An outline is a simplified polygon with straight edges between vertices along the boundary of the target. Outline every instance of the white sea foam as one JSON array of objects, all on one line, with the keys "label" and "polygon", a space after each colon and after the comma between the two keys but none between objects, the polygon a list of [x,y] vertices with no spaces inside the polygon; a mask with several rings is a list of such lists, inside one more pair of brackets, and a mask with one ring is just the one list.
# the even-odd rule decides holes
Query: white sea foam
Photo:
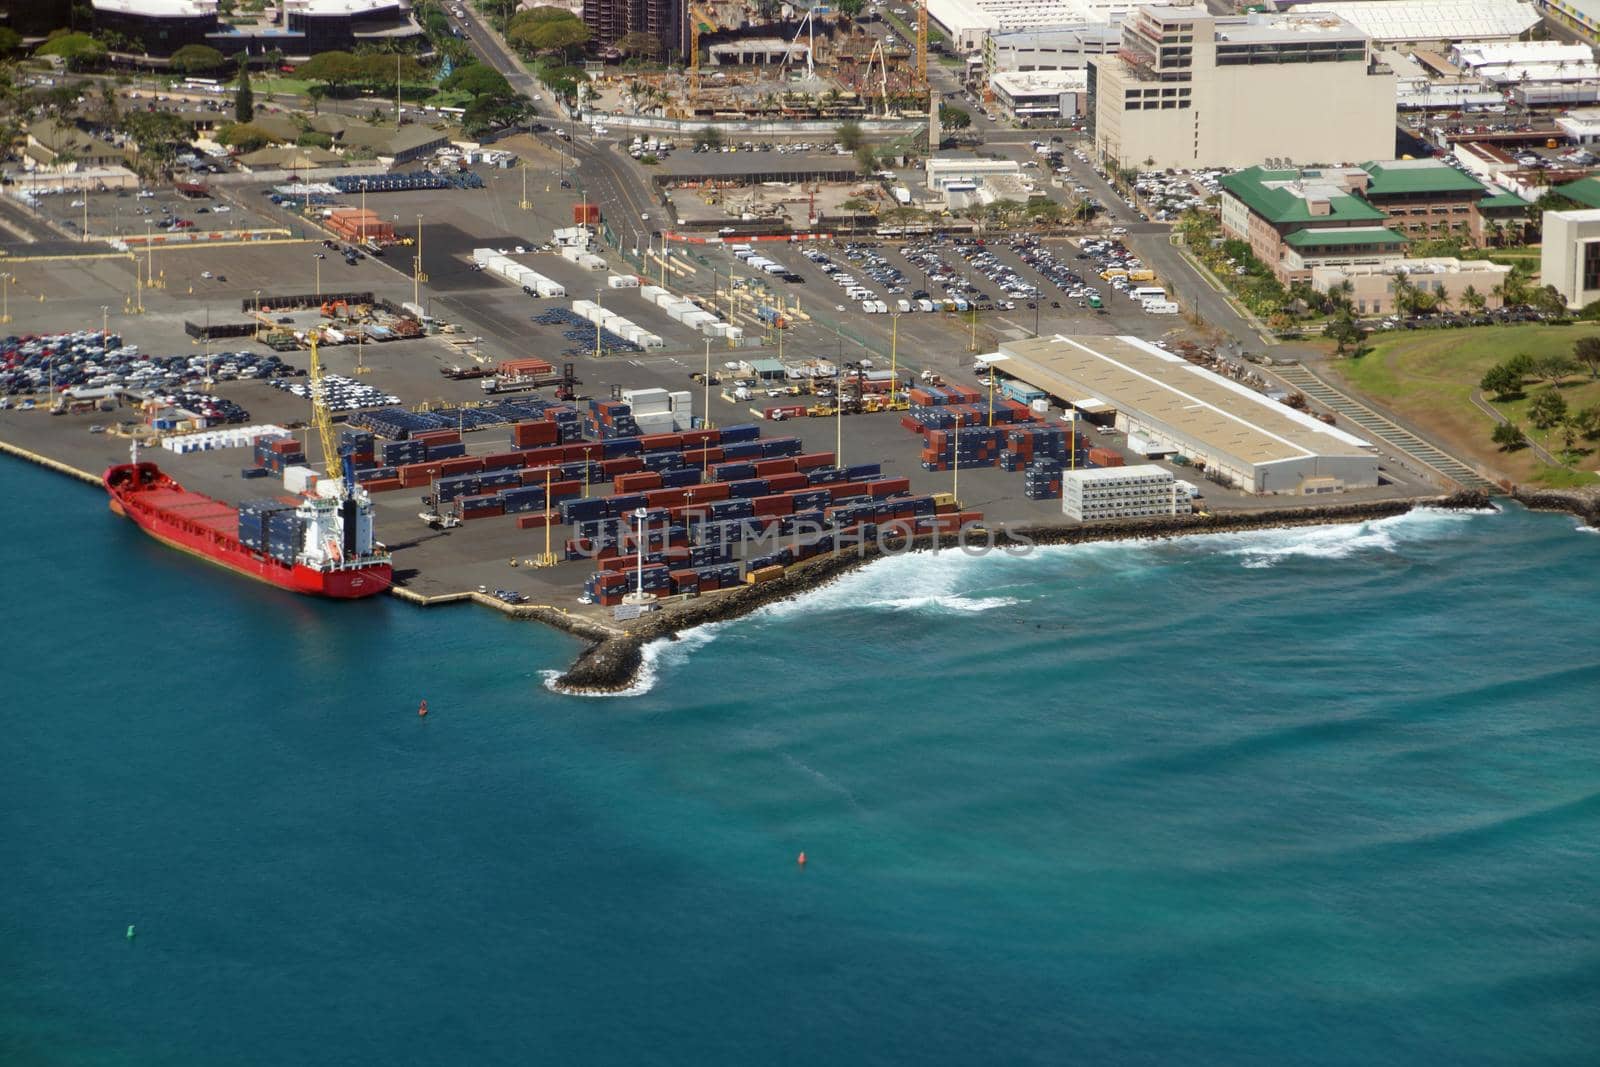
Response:
[{"label": "white sea foam", "polygon": [[1419,508],[1400,515],[1357,523],[1269,529],[1232,534],[1226,533],[1202,537],[1198,543],[1231,543],[1222,554],[1241,558],[1241,567],[1248,569],[1268,569],[1283,560],[1295,558],[1340,560],[1365,555],[1397,552],[1405,543],[1428,540],[1448,535],[1461,524],[1480,516],[1498,514],[1497,508],[1455,509]]},{"label": "white sea foam", "polygon": [[951,613],[978,613],[1021,603],[1019,598],[1003,595],[969,595],[993,588],[1009,558],[998,552],[978,557],[965,555],[956,549],[937,552],[923,551],[881,559],[843,575],[824,586],[763,608],[757,615],[769,619],[846,610]]}]

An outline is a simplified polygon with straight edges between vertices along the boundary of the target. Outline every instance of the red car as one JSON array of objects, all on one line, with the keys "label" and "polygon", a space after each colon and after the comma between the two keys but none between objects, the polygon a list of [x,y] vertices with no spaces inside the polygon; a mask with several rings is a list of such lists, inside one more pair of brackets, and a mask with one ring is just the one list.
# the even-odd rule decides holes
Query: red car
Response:
[{"label": "red car", "polygon": [[187,219],[179,219],[174,224],[174,229],[185,229],[194,227],[195,223],[191,220]]}]

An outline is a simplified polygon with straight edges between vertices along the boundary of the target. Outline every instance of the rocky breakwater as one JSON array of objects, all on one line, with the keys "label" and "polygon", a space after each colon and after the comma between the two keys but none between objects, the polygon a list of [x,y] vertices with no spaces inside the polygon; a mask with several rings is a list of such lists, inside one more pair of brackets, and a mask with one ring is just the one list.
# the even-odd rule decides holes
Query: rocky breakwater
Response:
[{"label": "rocky breakwater", "polygon": [[[621,692],[634,686],[641,665],[644,645],[653,640],[674,639],[678,633],[708,623],[742,617],[763,606],[805,593],[884,554],[870,543],[859,552],[853,548],[837,554],[817,557],[791,567],[782,578],[758,585],[750,585],[676,603],[636,620],[622,633],[607,637],[588,647],[554,684],[557,690],[575,693]],[[995,530],[992,542],[996,547],[1151,539],[1287,527],[1360,522],[1403,514],[1417,507],[1476,509],[1488,507],[1491,499],[1481,492],[1464,492],[1445,497],[1336,504],[1126,520],[1089,524],[1042,524]],[[963,543],[955,535],[939,538],[940,547],[957,548]],[[916,547],[933,548],[933,539],[923,538]]]},{"label": "rocky breakwater", "polygon": [[1569,512],[1593,527],[1600,528],[1600,483],[1595,486],[1578,489],[1547,489],[1519,486],[1513,492],[1513,499],[1534,510]]}]

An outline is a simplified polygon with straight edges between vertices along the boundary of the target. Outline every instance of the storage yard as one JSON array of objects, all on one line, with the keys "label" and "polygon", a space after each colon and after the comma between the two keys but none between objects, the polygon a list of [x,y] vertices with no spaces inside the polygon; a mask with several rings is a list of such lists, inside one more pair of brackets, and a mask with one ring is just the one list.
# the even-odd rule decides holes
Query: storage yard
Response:
[{"label": "storage yard", "polygon": [[[316,490],[329,476],[311,418],[308,341],[319,336],[324,392],[339,432],[335,466],[370,493],[378,539],[393,553],[395,585],[420,598],[478,592],[506,604],[542,604],[609,623],[631,592],[669,606],[725,588],[769,581],[805,557],[966,528],[1072,525],[1062,499],[1076,472],[1136,464],[1147,458],[1124,431],[1158,428],[1128,394],[1129,414],[1068,420],[1064,401],[1125,396],[1124,379],[1074,368],[1079,377],[1049,382],[1024,366],[1056,330],[1082,344],[1162,352],[1127,335],[1164,336],[1173,326],[1139,304],[1136,261],[1115,242],[954,241],[717,244],[641,250],[605,241],[568,195],[520,210],[520,175],[490,171],[483,190],[371,193],[366,214],[337,199],[324,220],[286,213],[307,239],[254,246],[184,247],[37,262],[8,292],[20,340],[0,354],[0,442],[92,474],[127,458],[129,432],[158,444],[161,467],[186,487],[232,504]],[[1202,479],[1203,449],[1162,461],[1186,507],[1250,511],[1271,507],[1271,499]],[[1253,443],[1316,433],[1288,409],[1229,382],[1207,402],[1248,411]],[[1373,476],[1340,475],[1359,500],[1417,495],[1428,487],[1391,472],[1379,482],[1374,455],[1359,453]],[[641,509],[646,532],[642,570],[635,538]],[[53,373],[59,414],[47,414]]]}]

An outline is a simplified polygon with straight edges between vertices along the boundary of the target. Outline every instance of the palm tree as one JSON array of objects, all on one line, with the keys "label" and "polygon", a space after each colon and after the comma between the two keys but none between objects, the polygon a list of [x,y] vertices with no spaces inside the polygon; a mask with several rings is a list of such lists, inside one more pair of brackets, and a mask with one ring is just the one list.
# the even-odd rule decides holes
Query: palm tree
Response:
[{"label": "palm tree", "polygon": [[1481,313],[1486,305],[1486,298],[1470,284],[1460,295],[1460,302],[1476,313]]}]

